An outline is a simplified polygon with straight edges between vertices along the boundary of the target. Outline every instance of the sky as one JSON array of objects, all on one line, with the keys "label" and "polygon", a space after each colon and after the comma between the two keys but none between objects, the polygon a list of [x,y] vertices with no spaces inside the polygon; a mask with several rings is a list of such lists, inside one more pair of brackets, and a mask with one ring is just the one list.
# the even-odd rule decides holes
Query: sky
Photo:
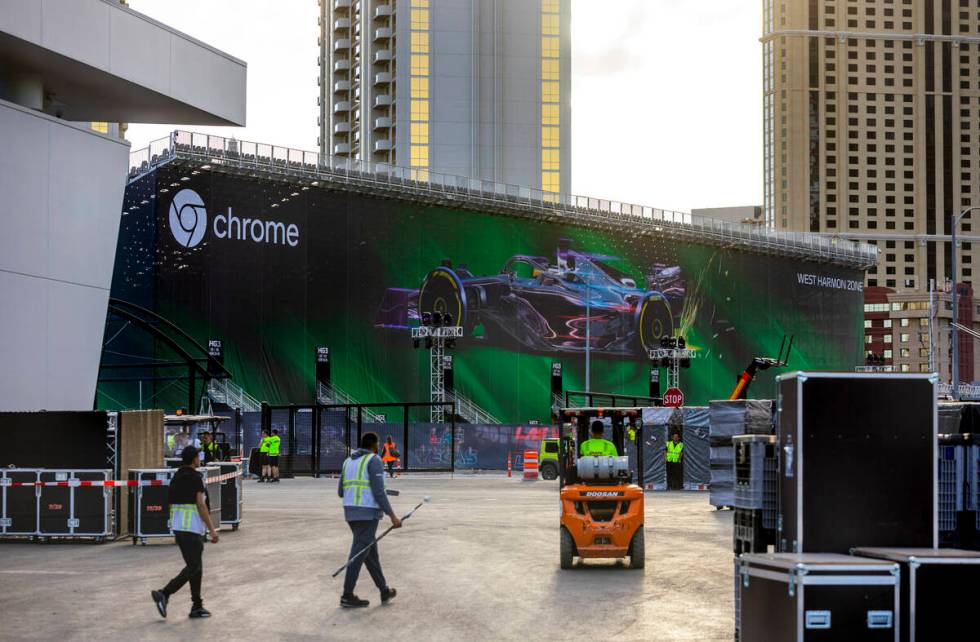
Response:
[{"label": "sky", "polygon": [[[573,193],[683,211],[695,208],[762,204],[761,3],[738,0],[572,0],[572,189]],[[130,0],[130,7],[248,62],[246,128],[193,126],[188,129],[309,150],[317,149],[317,5],[315,0]],[[175,129],[174,125],[131,125],[127,136],[136,150]]]}]

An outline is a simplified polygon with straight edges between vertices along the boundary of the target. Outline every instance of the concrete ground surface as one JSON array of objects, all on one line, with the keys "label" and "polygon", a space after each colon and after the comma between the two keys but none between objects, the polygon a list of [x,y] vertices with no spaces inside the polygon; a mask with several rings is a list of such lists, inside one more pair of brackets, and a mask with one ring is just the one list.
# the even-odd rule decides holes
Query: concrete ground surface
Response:
[{"label": "concrete ground surface", "polygon": [[380,552],[387,580],[400,594],[384,608],[365,568],[356,591],[372,605],[356,611],[338,608],[343,578],[329,575],[346,560],[350,541],[333,479],[294,478],[273,486],[246,480],[244,522],[239,531],[222,530],[219,544],[205,546],[204,602],[214,615],[210,620],[189,620],[189,587],[171,598],[168,620],[160,619],[148,595],[181,569],[180,554],[169,538],[134,547],[128,539],[106,545],[0,542],[0,640],[188,640],[202,635],[212,639],[259,640],[389,639],[412,640],[731,640],[734,625],[732,528],[731,512],[715,512],[708,503],[707,493],[646,493],[646,570],[591,565],[566,571],[558,569],[558,482],[526,483],[499,475],[405,475],[389,483],[402,494],[392,499],[400,515],[428,494],[433,499],[400,529],[381,541]]}]

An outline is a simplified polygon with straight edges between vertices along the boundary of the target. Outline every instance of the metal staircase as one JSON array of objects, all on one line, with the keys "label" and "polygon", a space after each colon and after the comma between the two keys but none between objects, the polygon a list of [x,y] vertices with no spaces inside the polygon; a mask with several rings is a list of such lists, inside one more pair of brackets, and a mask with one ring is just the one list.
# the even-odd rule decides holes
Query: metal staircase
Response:
[{"label": "metal staircase", "polygon": [[[324,405],[359,405],[357,401],[347,393],[335,385],[326,385],[318,381],[317,392],[317,403]],[[387,423],[380,416],[362,407],[362,421],[365,423]]]},{"label": "metal staircase", "polygon": [[231,408],[235,408],[242,412],[257,412],[261,410],[261,403],[236,384],[229,379],[211,379],[208,385],[207,396],[210,402],[223,404]]},{"label": "metal staircase", "polygon": [[502,422],[467,398],[454,392],[445,392],[446,400],[454,403],[457,416],[461,418],[467,423],[488,425],[493,424],[499,424]]}]

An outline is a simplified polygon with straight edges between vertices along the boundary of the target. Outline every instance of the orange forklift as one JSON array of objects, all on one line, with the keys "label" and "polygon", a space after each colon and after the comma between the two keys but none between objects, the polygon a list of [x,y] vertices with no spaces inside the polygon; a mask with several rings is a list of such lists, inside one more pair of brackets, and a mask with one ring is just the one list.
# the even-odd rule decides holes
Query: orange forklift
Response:
[{"label": "orange forklift", "polygon": [[[560,489],[560,565],[562,569],[572,569],[576,557],[583,559],[629,559],[629,568],[641,569],[645,566],[643,469],[642,460],[642,417],[640,408],[568,408],[561,411],[563,426],[558,461]],[[589,439],[590,426],[594,420],[602,420],[619,456],[579,456],[579,445]],[[626,445],[632,439],[636,445],[635,484],[633,468],[626,453]]]}]

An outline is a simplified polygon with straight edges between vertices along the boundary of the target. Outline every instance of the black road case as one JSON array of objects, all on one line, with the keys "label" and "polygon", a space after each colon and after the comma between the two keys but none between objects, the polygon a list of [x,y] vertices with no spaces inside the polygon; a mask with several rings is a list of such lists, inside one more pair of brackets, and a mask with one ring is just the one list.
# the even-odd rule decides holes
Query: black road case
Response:
[{"label": "black road case", "polygon": [[105,482],[111,478],[112,470],[78,470],[40,469],[39,482],[67,483],[67,486],[40,486],[38,521],[38,535],[43,540],[49,537],[93,538],[103,542],[112,530],[111,518],[112,488],[104,486],[81,486],[78,482],[85,481]]},{"label": "black road case", "polygon": [[144,482],[160,481],[168,485],[143,485],[129,489],[128,498],[129,530],[134,546],[138,541],[145,545],[147,538],[160,537],[168,537],[172,534],[169,524],[169,483],[177,469],[166,468],[164,469],[130,469],[128,475],[128,480]]},{"label": "black road case", "polygon": [[[232,530],[237,530],[242,520],[243,492],[243,476],[240,474],[221,482],[221,515],[220,524],[225,525],[231,525]],[[220,462],[219,467],[222,475],[242,472],[242,462]]]},{"label": "black road case", "polygon": [[222,482],[217,480],[221,474],[220,466],[216,464],[209,464],[205,466],[199,466],[197,470],[200,472],[204,480],[209,511],[212,523],[216,530],[220,530],[221,526],[222,506]]},{"label": "black road case", "polygon": [[737,637],[740,642],[841,641],[898,642],[900,633],[898,619],[900,608],[899,593],[900,571],[898,563],[837,554],[803,553],[777,553],[773,554],[745,554],[738,558]]},{"label": "black road case", "polygon": [[[144,485],[131,489],[129,496],[129,529],[134,545],[139,542],[145,545],[147,538],[172,536],[169,520],[170,507],[169,502],[169,484],[177,469],[171,468],[162,469],[133,469],[129,471],[129,479],[143,482],[154,481],[162,481],[165,485]],[[220,474],[220,468],[216,465],[207,465],[197,469],[204,479],[212,523],[220,531],[221,521],[221,482],[216,480]]]},{"label": "black road case", "polygon": [[37,535],[38,529],[39,501],[40,489],[34,486],[12,486],[13,483],[28,483],[33,484],[37,482],[39,473],[38,469],[0,469],[0,500],[2,504],[0,508],[0,535],[15,537],[32,537]]},{"label": "black road case", "polygon": [[980,582],[980,552],[950,549],[882,548],[855,548],[852,553],[862,557],[884,559],[901,564],[901,602],[903,606],[901,617],[901,640],[912,642],[926,642],[932,640],[959,640],[980,639],[980,628],[974,611],[966,604],[958,604],[953,600],[975,594]]},{"label": "black road case", "polygon": [[936,388],[934,375],[905,375],[848,373],[798,372],[778,377],[778,420],[780,444],[780,521],[779,550],[790,552],[822,552],[847,553],[853,545],[934,547],[937,540],[936,485],[937,431]]}]

